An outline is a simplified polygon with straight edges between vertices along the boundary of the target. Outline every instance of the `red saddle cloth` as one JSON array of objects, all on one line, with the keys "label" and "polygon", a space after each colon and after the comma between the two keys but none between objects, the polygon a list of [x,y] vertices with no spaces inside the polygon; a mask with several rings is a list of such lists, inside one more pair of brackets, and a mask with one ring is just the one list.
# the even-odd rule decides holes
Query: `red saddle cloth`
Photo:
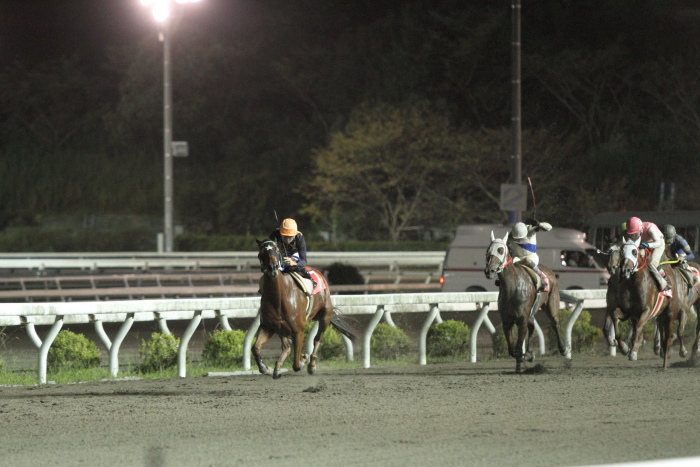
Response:
[{"label": "red saddle cloth", "polygon": [[316,283],[316,285],[310,294],[312,295],[316,294],[327,288],[325,281],[321,275],[316,271],[306,267],[306,269],[309,273]]}]

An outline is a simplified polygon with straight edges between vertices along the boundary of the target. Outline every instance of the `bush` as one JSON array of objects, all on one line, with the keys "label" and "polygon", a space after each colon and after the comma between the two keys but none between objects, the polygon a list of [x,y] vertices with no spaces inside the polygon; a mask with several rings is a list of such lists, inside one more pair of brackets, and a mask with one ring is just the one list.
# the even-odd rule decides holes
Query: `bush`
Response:
[{"label": "bush", "polygon": [[177,362],[178,349],[180,340],[169,334],[157,333],[153,333],[149,341],[142,340],[142,344],[139,353],[141,357],[141,364],[138,371],[145,372],[163,371],[163,369],[175,366]]},{"label": "bush", "polygon": [[379,323],[375,329],[371,337],[370,344],[372,355],[381,360],[396,360],[409,351],[410,347],[410,341],[405,332],[397,328],[391,326],[385,323]]},{"label": "bush", "polygon": [[333,359],[344,358],[345,356],[345,346],[342,337],[336,330],[329,326],[324,333],[318,353],[319,358],[327,360]]},{"label": "bush", "polygon": [[469,332],[469,327],[462,322],[454,320],[447,320],[442,323],[431,326],[427,335],[427,354],[431,357],[454,357],[466,354],[468,353]]},{"label": "bush", "polygon": [[77,334],[67,330],[64,330],[59,332],[54,341],[49,349],[47,362],[49,371],[55,372],[60,369],[78,369],[98,367],[100,364],[100,352],[95,343],[86,338],[83,334]]},{"label": "bush", "polygon": [[357,267],[337,262],[335,262],[328,267],[327,275],[328,282],[332,285],[361,285],[365,283],[363,276],[360,273]]},{"label": "bush", "polygon": [[214,331],[208,340],[205,344],[202,356],[207,365],[222,367],[238,367],[242,365],[243,349],[243,345],[245,337],[245,332],[238,330],[225,331],[220,329]]},{"label": "bush", "polygon": [[[583,310],[576,321],[572,329],[571,344],[571,351],[581,353],[591,351],[602,336],[602,330],[590,324],[591,316],[588,311]],[[573,312],[567,309],[562,309],[559,313],[559,320],[560,336],[563,341],[565,338],[565,327]],[[547,336],[550,346],[554,346],[556,342],[556,337],[550,325]]]},{"label": "bush", "polygon": [[496,332],[492,335],[493,349],[493,358],[504,358],[509,357],[508,346],[506,338],[504,332],[502,323],[496,327]]}]

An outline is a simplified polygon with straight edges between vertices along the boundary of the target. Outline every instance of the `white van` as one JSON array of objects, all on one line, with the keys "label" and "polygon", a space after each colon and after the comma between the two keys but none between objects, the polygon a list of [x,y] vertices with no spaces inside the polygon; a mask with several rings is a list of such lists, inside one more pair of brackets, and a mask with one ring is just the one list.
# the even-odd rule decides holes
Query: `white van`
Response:
[{"label": "white van", "polygon": [[[558,279],[560,290],[575,289],[593,289],[606,288],[610,276],[605,268],[604,259],[599,256],[595,247],[585,241],[585,234],[576,230],[554,227],[551,231],[540,231],[537,235],[537,251],[540,263],[552,269]],[[484,274],[486,250],[491,241],[491,231],[498,238],[503,238],[511,227],[497,224],[459,225],[454,238],[447,251],[440,280],[443,292],[484,291],[498,291],[495,281],[487,279]]]}]

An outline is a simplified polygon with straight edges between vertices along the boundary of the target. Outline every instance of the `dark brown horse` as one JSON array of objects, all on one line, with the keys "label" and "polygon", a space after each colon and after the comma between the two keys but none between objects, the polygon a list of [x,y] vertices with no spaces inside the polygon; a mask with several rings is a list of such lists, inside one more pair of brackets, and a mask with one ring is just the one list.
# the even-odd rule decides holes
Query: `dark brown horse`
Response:
[{"label": "dark brown horse", "polygon": [[[629,352],[629,360],[636,360],[638,352],[643,340],[643,327],[651,319],[656,317],[661,341],[661,352],[664,359],[663,368],[667,368],[670,348],[673,338],[672,326],[680,317],[681,310],[684,305],[684,291],[675,274],[668,265],[663,266],[667,280],[672,289],[673,297],[661,295],[647,263],[650,259],[651,254],[649,250],[638,248],[634,242],[628,241],[622,247],[621,275],[619,284],[618,305],[622,314],[622,319],[629,318],[632,329],[632,346]],[[614,319],[615,338],[620,346],[621,341],[619,332],[618,321]]]},{"label": "dark brown horse", "polygon": [[[495,238],[492,231],[491,242],[486,253],[486,266],[484,271],[487,278],[491,279],[497,276],[499,281],[499,287],[498,306],[508,347],[509,353],[516,361],[516,373],[520,373],[522,361],[533,361],[534,357],[531,351],[530,341],[534,330],[534,315],[540,309],[544,310],[548,317],[556,336],[559,351],[563,356],[567,353],[559,331],[559,314],[560,297],[558,285],[555,275],[550,269],[544,266],[538,266],[548,276],[550,283],[550,292],[539,292],[530,274],[522,263],[514,262],[507,246],[508,232],[503,240]],[[518,328],[517,341],[514,336],[514,325]]]},{"label": "dark brown horse", "polygon": [[[683,281],[687,286],[686,293],[687,301],[686,303],[687,307],[679,325],[678,333],[679,339],[682,339],[683,331],[687,319],[687,315],[692,307],[698,317],[698,307],[697,303],[700,298],[700,281],[695,282],[692,286],[688,285],[684,277],[682,277],[677,264],[678,260],[673,259],[667,244],[664,254],[664,261],[673,266],[673,270],[677,273],[678,280]],[[691,361],[697,364],[698,356],[698,348],[700,344],[700,319],[696,319],[696,336],[691,353]],[[690,260],[687,264],[693,269],[700,272],[700,264]]]},{"label": "dark brown horse", "polygon": [[[261,346],[276,333],[282,341],[282,352],[276,363],[272,376],[276,379],[280,377],[282,365],[293,348],[294,352],[293,370],[299,372],[308,361],[307,373],[312,374],[316,371],[317,352],[324,332],[331,324],[341,333],[352,340],[354,336],[333,313],[330,290],[326,279],[318,270],[311,270],[318,275],[316,280],[321,291],[309,296],[290,274],[282,272],[284,264],[276,242],[269,240],[261,242],[256,240],[259,248],[258,256],[263,274],[261,281],[260,325],[252,351],[260,372],[264,374],[270,374],[270,370],[264,365],[260,353]],[[302,353],[306,325],[312,320],[317,321],[319,325],[310,357]]]}]

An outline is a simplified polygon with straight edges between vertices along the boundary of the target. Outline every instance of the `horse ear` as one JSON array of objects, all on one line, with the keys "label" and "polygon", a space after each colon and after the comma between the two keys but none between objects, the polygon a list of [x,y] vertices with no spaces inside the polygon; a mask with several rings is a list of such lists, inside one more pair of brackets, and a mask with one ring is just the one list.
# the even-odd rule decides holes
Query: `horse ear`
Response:
[{"label": "horse ear", "polygon": [[508,238],[509,234],[509,232],[506,232],[505,237],[504,235],[503,242],[506,243],[507,243]]},{"label": "horse ear", "polygon": [[258,246],[260,246],[262,242],[257,239],[254,240],[256,241]]},{"label": "horse ear", "polygon": [[491,240],[492,242],[496,239],[495,238],[493,231],[491,231]]}]

